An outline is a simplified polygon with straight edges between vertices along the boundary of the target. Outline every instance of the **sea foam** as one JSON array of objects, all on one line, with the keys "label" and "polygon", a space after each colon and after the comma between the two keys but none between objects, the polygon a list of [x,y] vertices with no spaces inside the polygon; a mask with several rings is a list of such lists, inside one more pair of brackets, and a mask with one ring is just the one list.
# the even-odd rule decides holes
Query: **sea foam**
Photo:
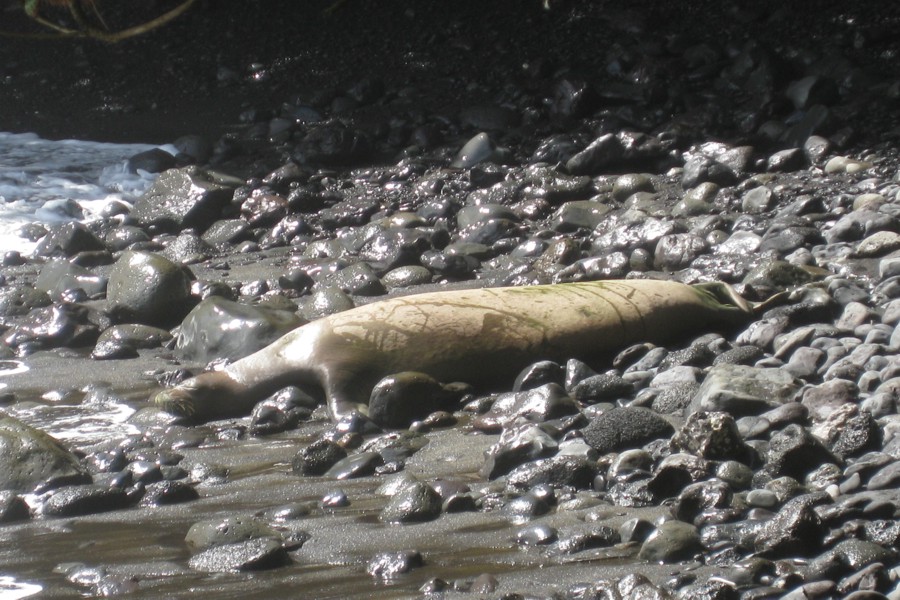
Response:
[{"label": "sea foam", "polygon": [[[127,168],[127,159],[136,154],[159,146],[140,144],[117,144],[72,140],[49,141],[32,134],[0,133],[0,253],[15,249],[24,255],[32,253],[36,243],[20,236],[22,225],[33,223],[52,224],[75,220],[86,222],[97,218],[104,206],[115,201],[130,203],[149,187],[156,176],[145,172],[130,173]],[[160,147],[174,154],[176,150],[170,146]]]}]

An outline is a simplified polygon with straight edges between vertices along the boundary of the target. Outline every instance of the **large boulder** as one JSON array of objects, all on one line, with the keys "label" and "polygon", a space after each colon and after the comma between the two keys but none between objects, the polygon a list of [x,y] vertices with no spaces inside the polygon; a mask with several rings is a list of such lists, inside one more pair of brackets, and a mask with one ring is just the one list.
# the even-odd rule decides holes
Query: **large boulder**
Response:
[{"label": "large boulder", "polygon": [[192,297],[190,293],[190,283],[192,276],[189,270],[159,255],[151,253],[127,251],[115,264],[110,272],[107,291],[107,304],[110,314],[121,320],[156,326],[169,327],[179,322],[192,307]]},{"label": "large boulder", "polygon": [[86,483],[90,481],[90,476],[75,456],[51,436],[12,417],[1,417],[0,422],[0,489],[21,493],[33,492],[37,487],[52,488],[71,484]]},{"label": "large boulder", "polygon": [[171,169],[161,174],[152,185],[136,202],[130,216],[143,226],[157,228],[164,231],[175,232],[191,227],[200,232],[204,231],[214,222],[220,218],[221,211],[230,201],[233,196],[234,188],[243,182],[226,176],[192,166],[179,169]]},{"label": "large boulder", "polygon": [[203,362],[219,358],[234,360],[244,357],[266,346],[287,332],[303,324],[304,320],[289,311],[243,304],[215,296],[210,296],[202,301],[185,317],[176,340],[176,347],[186,358]]},{"label": "large boulder", "polygon": [[789,373],[783,369],[755,367],[731,364],[720,364],[710,370],[685,413],[686,416],[699,412],[725,412],[737,417],[760,414],[778,406],[791,401],[800,388],[799,382]]}]

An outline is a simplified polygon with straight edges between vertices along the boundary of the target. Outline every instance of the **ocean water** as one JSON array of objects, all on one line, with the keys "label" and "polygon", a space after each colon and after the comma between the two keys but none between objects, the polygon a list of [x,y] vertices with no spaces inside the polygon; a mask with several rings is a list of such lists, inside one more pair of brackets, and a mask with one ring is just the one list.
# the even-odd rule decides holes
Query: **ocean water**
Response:
[{"label": "ocean water", "polygon": [[52,141],[43,139],[34,134],[13,134],[0,132],[0,253],[14,249],[27,256],[37,244],[20,236],[22,226],[34,222],[50,224],[76,220],[86,222],[96,218],[105,205],[115,201],[122,201],[130,204],[151,185],[155,176],[145,172],[129,173],[126,167],[126,160],[137,153],[158,147],[173,153],[175,148],[142,144],[115,144],[73,140]]}]

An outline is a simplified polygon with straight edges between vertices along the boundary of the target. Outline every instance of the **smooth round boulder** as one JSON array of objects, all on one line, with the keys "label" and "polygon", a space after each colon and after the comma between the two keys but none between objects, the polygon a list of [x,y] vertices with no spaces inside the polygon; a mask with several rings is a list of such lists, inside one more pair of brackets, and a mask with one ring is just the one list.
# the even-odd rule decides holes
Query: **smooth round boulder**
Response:
[{"label": "smooth round boulder", "polygon": [[375,385],[370,396],[369,407],[369,418],[381,427],[396,428],[406,427],[414,421],[423,419],[433,412],[442,409],[454,394],[435,379],[423,373],[413,372],[401,372],[384,378]]},{"label": "smooth round boulder", "polygon": [[219,358],[237,360],[263,348],[289,331],[303,324],[303,320],[292,312],[260,306],[252,306],[228,300],[219,296],[209,296],[191,310],[182,323],[176,341],[176,348],[188,359],[204,362]]},{"label": "smooth round boulder", "polygon": [[691,524],[675,520],[665,522],[659,526],[655,532],[650,535],[642,545],[637,558],[650,562],[661,563],[671,563],[690,559],[696,553],[702,550],[700,539],[697,528]]},{"label": "smooth round boulder", "polygon": [[143,252],[127,251],[115,264],[110,272],[107,293],[107,304],[109,312],[120,320],[164,327],[176,325],[191,308],[190,281],[192,276],[188,270],[157,254]]},{"label": "smooth round boulder", "polygon": [[430,486],[420,482],[416,482],[398,491],[391,499],[382,511],[380,517],[383,522],[392,523],[404,523],[430,521],[440,516],[442,503],[440,495]]}]

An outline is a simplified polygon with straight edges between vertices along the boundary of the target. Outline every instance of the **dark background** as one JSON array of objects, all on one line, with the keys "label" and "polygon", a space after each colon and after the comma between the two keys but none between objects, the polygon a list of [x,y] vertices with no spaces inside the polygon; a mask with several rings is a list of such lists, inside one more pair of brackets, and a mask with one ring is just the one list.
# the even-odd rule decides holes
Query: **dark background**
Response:
[{"label": "dark background", "polygon": [[[46,40],[0,37],[0,131],[33,131],[50,138],[72,137],[113,141],[167,142],[192,132],[213,138],[234,129],[242,112],[251,107],[277,109],[284,101],[313,100],[366,76],[381,77],[389,87],[412,90],[423,109],[438,111],[497,99],[514,88],[530,68],[555,73],[576,72],[588,78],[601,77],[619,50],[630,67],[656,61],[662,49],[704,42],[720,47],[737,48],[751,40],[790,54],[804,47],[821,51],[838,50],[868,65],[896,69],[900,10],[896,1],[872,2],[676,2],[642,1],[630,2],[555,0],[548,12],[538,0],[347,0],[329,12],[332,1],[278,0],[200,0],[185,16],[151,33],[113,45],[89,40]],[[97,7],[113,30],[155,16],[178,4],[168,0],[97,0]],[[0,0],[0,29],[18,33],[41,32],[24,18],[13,0]],[[679,74],[648,67],[646,76],[678,78]]]}]

